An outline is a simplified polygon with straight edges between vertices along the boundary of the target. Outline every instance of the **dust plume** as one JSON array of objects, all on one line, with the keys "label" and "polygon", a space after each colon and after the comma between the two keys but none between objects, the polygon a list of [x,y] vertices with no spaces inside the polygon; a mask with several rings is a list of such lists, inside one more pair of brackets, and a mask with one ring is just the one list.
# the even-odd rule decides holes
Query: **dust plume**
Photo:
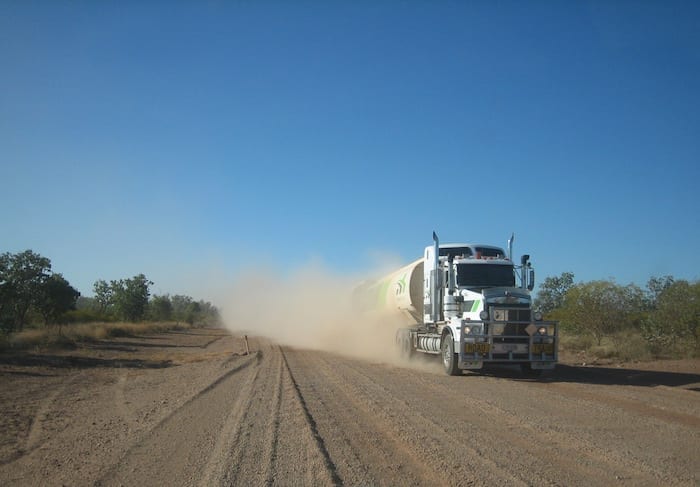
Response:
[{"label": "dust plume", "polygon": [[334,352],[349,356],[387,363],[400,364],[399,354],[394,342],[396,329],[412,324],[398,314],[376,311],[368,313],[357,309],[352,303],[352,292],[361,282],[369,280],[368,275],[340,275],[327,270],[321,264],[315,263],[281,276],[279,270],[258,268],[240,273],[228,291],[225,300],[219,301],[226,327],[235,333],[267,337],[282,345]]}]

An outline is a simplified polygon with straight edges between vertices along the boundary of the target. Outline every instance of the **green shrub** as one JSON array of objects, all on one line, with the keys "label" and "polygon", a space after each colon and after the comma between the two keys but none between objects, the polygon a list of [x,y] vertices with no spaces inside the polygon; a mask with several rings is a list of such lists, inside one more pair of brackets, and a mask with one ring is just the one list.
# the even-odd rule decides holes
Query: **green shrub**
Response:
[{"label": "green shrub", "polygon": [[98,310],[86,308],[82,309],[72,310],[65,313],[63,317],[66,323],[92,323],[110,321],[115,321],[114,317],[108,314],[99,312]]},{"label": "green shrub", "polygon": [[638,333],[627,331],[613,337],[618,358],[625,361],[645,361],[652,360],[654,357],[647,343],[642,336]]}]

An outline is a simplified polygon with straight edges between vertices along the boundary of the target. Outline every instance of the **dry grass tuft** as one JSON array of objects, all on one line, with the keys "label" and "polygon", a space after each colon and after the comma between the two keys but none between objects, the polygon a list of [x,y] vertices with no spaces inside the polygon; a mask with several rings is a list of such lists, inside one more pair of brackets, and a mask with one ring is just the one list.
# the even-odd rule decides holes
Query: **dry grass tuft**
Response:
[{"label": "dry grass tuft", "polygon": [[0,340],[0,350],[20,350],[54,348],[75,348],[78,343],[85,342],[92,342],[113,337],[125,337],[159,333],[172,330],[178,330],[190,328],[187,324],[168,322],[124,323],[102,322],[100,323],[91,323],[67,325],[60,328],[56,327],[37,329],[32,329],[3,336]]},{"label": "dry grass tuft", "polygon": [[603,338],[599,345],[592,336],[583,334],[579,335],[564,331],[560,335],[560,352],[567,352],[578,355],[585,355],[589,360],[596,359],[606,359],[622,361],[646,361],[654,358],[650,351],[648,344],[639,333],[632,330],[627,330]]}]

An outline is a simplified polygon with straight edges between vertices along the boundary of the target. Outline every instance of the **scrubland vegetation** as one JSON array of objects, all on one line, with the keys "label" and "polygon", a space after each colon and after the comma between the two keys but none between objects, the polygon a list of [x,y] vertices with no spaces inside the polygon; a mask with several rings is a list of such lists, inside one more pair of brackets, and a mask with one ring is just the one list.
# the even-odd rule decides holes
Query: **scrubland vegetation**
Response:
[{"label": "scrubland vegetation", "polygon": [[[50,260],[30,250],[15,254],[0,254],[0,349],[21,349],[56,346],[69,347],[77,343],[117,336],[135,335],[193,326],[218,325],[220,319],[218,309],[210,303],[182,295],[150,295],[151,283],[142,273],[130,278],[107,281],[99,278],[93,285],[93,297],[84,297],[59,273],[52,272]],[[634,284],[621,285],[609,279],[575,283],[573,272],[564,272],[560,276],[545,278],[536,297],[535,306],[546,318],[560,321],[560,350],[573,353],[588,359],[644,360],[663,358],[700,358],[700,284],[667,276],[651,278],[644,289]]]},{"label": "scrubland vegetation", "polygon": [[94,283],[94,297],[83,297],[61,274],[52,272],[50,260],[29,250],[17,254],[5,253],[0,255],[0,349],[18,349],[73,346],[77,343],[117,336],[129,336],[195,326],[210,326],[219,324],[219,311],[211,303],[180,295],[150,296],[150,286],[154,284],[142,274],[126,279],[107,281],[100,279]]},{"label": "scrubland vegetation", "polygon": [[700,356],[700,282],[691,282],[667,276],[650,278],[644,290],[635,284],[621,285],[611,280],[599,280],[574,284],[574,273],[566,272],[559,276],[545,278],[534,305],[546,318],[560,321],[560,350],[577,353],[587,357],[626,360],[645,360],[663,358],[692,358]]},{"label": "scrubland vegetation", "polygon": [[59,333],[58,329],[45,327],[29,328],[19,332],[0,334],[0,349],[18,350],[56,348],[74,348],[80,343],[87,343],[112,337],[135,336],[191,328],[190,324],[173,322],[146,322],[136,323],[114,322],[90,322],[92,323],[75,324],[63,327]]}]

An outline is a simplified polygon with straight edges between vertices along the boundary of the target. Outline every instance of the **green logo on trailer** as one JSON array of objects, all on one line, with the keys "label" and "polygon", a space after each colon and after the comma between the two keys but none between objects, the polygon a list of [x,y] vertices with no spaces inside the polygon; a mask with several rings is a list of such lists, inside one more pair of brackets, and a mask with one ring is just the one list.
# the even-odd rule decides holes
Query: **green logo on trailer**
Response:
[{"label": "green logo on trailer", "polygon": [[396,295],[400,295],[404,293],[406,288],[406,274],[404,274],[402,278],[397,282],[397,286]]}]

